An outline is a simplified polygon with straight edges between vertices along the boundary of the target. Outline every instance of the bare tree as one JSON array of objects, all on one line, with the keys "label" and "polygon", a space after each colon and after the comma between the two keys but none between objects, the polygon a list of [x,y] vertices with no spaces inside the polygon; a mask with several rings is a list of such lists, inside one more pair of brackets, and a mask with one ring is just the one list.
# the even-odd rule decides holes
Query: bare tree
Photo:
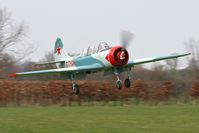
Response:
[{"label": "bare tree", "polygon": [[164,74],[164,66],[162,64],[158,63],[153,63],[152,66],[152,71],[153,71],[151,75],[150,76],[151,79],[154,80],[163,80],[165,75]]},{"label": "bare tree", "polygon": [[[178,66],[178,59],[168,59],[170,60],[165,60],[167,66],[169,70],[176,70]],[[177,54],[172,54],[175,55]]]},{"label": "bare tree", "polygon": [[[12,20],[11,17],[11,13],[10,13],[5,9],[0,9],[0,61],[1,63],[4,59],[4,56],[8,54],[10,54],[14,55],[16,60],[18,61],[22,59],[28,55],[29,54],[33,52],[33,49],[30,43],[24,43],[24,40],[26,36],[26,28],[24,24],[25,23],[22,23],[18,25],[14,25]],[[3,65],[7,65],[5,61]],[[13,59],[14,61],[14,58]]]},{"label": "bare tree", "polygon": [[191,53],[191,55],[188,59],[188,66],[189,64],[188,68],[191,70],[192,76],[193,78],[198,79],[199,79],[199,73],[198,75],[199,71],[199,41],[193,40],[195,39],[190,39],[189,41],[185,43],[186,49],[187,51]]},{"label": "bare tree", "polygon": [[[172,77],[169,78],[176,79],[177,77],[177,71],[178,63],[178,59],[168,59],[170,60],[165,60],[167,70],[169,71],[172,76]],[[171,54],[174,55],[176,55],[176,53]]]},{"label": "bare tree", "polygon": [[[44,56],[40,61],[41,62],[50,62],[55,60],[54,57],[54,53],[52,52],[46,52]],[[37,66],[37,68],[42,69],[51,69],[56,68],[55,64],[47,64],[45,65],[41,65]]]},{"label": "bare tree", "polygon": [[0,71],[1,75],[0,73],[0,79],[1,79],[5,78],[8,74],[14,70],[13,63],[14,61],[15,63],[15,60],[13,56],[8,54],[3,54],[2,58],[1,56],[0,65]]}]

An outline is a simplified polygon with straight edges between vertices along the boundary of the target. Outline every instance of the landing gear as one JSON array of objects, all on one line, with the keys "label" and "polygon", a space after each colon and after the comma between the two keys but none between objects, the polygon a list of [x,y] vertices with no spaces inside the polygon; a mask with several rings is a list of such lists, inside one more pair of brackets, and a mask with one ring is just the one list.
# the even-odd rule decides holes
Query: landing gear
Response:
[{"label": "landing gear", "polygon": [[76,84],[72,84],[72,90],[73,94],[78,95],[80,91],[80,89],[78,85]]},{"label": "landing gear", "polygon": [[118,70],[114,70],[114,74],[116,75],[117,79],[116,84],[116,88],[119,90],[123,89],[122,88],[122,83],[120,79],[119,80],[119,75],[117,71]]},{"label": "landing gear", "polygon": [[116,82],[116,86],[118,90],[121,90],[122,88],[122,84],[121,80],[117,80]]},{"label": "landing gear", "polygon": [[71,75],[72,86],[72,90],[73,94],[78,95],[80,92],[80,87],[76,84],[75,83],[74,79],[74,75]]},{"label": "landing gear", "polygon": [[[124,84],[125,88],[130,88],[131,84],[131,75],[130,74],[131,68],[128,68],[126,69],[128,77],[125,79]],[[114,73],[117,78],[116,84],[116,88],[119,90],[123,89],[122,88],[122,83],[120,79],[119,78],[118,70],[116,69],[114,69]]]},{"label": "landing gear", "polygon": [[127,78],[126,80],[125,78],[124,84],[126,88],[130,88],[131,84],[131,82],[129,78]]},{"label": "landing gear", "polygon": [[128,67],[127,72],[128,77],[125,79],[124,84],[126,88],[130,88],[131,84],[131,77],[130,73],[131,69],[129,68]]}]

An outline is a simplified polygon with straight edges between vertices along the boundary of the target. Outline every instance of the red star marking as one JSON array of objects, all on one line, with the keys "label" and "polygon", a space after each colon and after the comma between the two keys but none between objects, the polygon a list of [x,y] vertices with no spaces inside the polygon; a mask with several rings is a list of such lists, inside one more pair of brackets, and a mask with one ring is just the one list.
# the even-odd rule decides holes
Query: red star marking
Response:
[{"label": "red star marking", "polygon": [[62,54],[61,53],[61,48],[59,47],[58,46],[57,51],[58,55]]}]

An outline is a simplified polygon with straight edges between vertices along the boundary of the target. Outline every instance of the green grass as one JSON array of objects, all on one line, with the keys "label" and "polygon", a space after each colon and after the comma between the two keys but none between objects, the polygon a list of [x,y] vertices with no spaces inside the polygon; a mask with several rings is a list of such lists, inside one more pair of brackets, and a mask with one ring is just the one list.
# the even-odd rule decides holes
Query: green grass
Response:
[{"label": "green grass", "polygon": [[78,107],[14,107],[0,108],[0,133],[83,133],[81,132],[90,133],[193,133],[199,133],[199,107],[196,105],[169,105],[159,106],[139,105],[137,106],[94,106],[90,107],[86,106]]}]

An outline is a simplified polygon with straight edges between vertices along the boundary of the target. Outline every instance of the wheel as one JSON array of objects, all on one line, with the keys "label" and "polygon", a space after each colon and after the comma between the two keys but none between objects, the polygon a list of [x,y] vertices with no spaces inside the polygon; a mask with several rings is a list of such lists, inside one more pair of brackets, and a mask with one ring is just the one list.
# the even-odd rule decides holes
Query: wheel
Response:
[{"label": "wheel", "polygon": [[125,78],[124,84],[126,88],[130,88],[131,84],[131,82],[129,78],[127,78],[126,80]]},{"label": "wheel", "polygon": [[73,94],[78,95],[80,91],[80,89],[78,85],[74,84],[72,88]]},{"label": "wheel", "polygon": [[121,90],[122,88],[122,84],[121,80],[117,80],[116,82],[116,86],[118,90]]}]

